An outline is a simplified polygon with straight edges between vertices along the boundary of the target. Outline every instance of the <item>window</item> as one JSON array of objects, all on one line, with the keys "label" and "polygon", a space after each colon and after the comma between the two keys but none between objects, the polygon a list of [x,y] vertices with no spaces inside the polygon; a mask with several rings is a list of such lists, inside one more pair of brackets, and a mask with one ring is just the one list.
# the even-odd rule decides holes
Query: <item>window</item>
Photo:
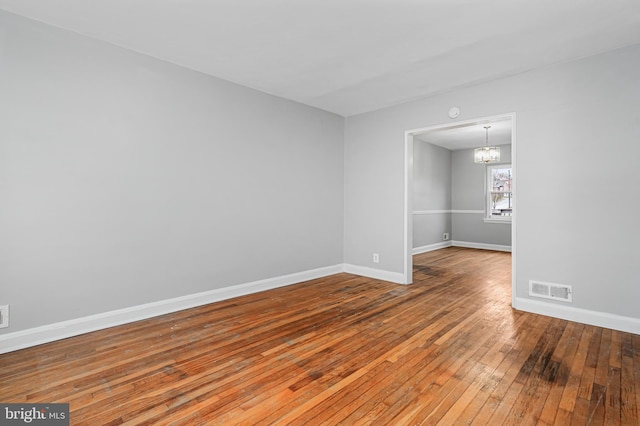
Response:
[{"label": "window", "polygon": [[487,195],[486,220],[507,221],[511,221],[511,217],[513,213],[513,199],[512,176],[512,168],[510,164],[502,164],[498,165],[487,166]]}]

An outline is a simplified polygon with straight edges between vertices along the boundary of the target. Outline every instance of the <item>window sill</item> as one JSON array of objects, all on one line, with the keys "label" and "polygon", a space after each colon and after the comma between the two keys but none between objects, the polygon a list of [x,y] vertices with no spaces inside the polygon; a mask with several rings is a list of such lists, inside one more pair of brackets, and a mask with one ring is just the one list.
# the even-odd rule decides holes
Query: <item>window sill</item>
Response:
[{"label": "window sill", "polygon": [[483,221],[486,223],[507,224],[511,225],[512,221],[512,217],[506,217],[504,218],[483,218]]}]

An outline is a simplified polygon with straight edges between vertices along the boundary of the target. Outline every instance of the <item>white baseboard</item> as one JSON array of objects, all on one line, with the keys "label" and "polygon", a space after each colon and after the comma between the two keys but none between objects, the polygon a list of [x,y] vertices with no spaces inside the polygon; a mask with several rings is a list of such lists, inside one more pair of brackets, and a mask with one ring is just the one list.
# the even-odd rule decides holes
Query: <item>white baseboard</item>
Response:
[{"label": "white baseboard", "polygon": [[103,329],[149,318],[240,296],[289,285],[344,272],[344,264],[335,265],[301,272],[213,290],[116,310],[52,324],[6,334],[0,336],[0,354],[38,345]]},{"label": "white baseboard", "polygon": [[405,284],[405,279],[404,274],[377,269],[368,267],[360,266],[349,264],[343,264],[344,268],[343,271],[349,273],[363,276],[371,278],[376,279],[387,281],[400,284]]},{"label": "white baseboard", "polygon": [[500,251],[511,252],[513,247],[506,245],[489,244],[481,243],[469,242],[459,241],[452,241],[452,245],[458,247],[472,248],[479,249],[491,250]]},{"label": "white baseboard", "polygon": [[414,255],[436,250],[452,246],[470,248],[490,250],[510,252],[512,251],[512,246],[481,243],[470,242],[460,241],[444,241],[442,242],[436,243],[424,246],[418,247],[413,248],[412,254]]},{"label": "white baseboard", "polygon": [[623,316],[578,308],[519,297],[515,297],[513,307],[518,310],[544,315],[552,317],[610,329],[637,334],[640,334],[640,318],[627,317]]},{"label": "white baseboard", "polygon": [[436,250],[452,246],[452,241],[445,241],[428,245],[413,248],[413,250],[412,254],[414,255]]}]

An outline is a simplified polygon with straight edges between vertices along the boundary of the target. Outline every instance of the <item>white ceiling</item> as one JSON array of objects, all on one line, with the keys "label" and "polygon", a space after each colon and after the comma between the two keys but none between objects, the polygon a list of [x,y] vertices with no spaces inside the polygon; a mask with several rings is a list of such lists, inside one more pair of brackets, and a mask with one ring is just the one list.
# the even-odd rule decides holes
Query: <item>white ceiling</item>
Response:
[{"label": "white ceiling", "polygon": [[406,101],[564,61],[591,55],[640,42],[640,0],[255,0],[0,0],[1,9],[64,28],[272,94],[347,116],[370,111]]}]

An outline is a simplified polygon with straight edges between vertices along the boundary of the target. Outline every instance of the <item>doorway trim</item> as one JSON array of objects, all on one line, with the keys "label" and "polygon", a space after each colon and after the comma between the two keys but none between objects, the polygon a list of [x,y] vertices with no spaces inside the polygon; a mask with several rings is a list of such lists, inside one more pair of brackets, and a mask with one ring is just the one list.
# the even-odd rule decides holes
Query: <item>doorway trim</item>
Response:
[{"label": "doorway trim", "polygon": [[413,149],[414,135],[427,132],[461,127],[499,120],[510,119],[512,127],[511,138],[512,164],[514,194],[513,201],[514,211],[511,224],[512,228],[511,236],[512,254],[512,307],[515,303],[516,295],[516,247],[517,199],[518,195],[517,184],[516,126],[516,112],[507,113],[436,125],[413,129],[405,131],[404,188],[404,272],[403,284],[409,284],[413,282],[413,168]]}]

